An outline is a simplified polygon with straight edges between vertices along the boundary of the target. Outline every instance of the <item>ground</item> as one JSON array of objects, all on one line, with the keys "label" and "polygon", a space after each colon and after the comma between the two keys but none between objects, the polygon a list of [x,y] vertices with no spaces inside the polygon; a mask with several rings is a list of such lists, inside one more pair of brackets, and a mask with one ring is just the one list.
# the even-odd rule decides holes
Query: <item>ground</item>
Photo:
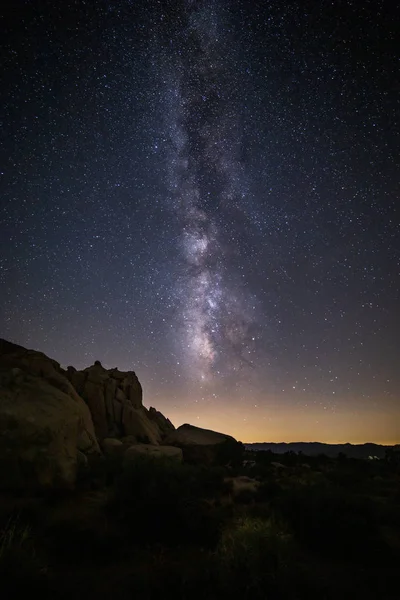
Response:
[{"label": "ground", "polygon": [[[400,555],[400,474],[397,465],[389,460],[367,461],[348,459],[343,455],[334,460],[323,456],[311,458],[290,453],[278,457],[269,452],[247,453],[245,465],[218,467],[178,464],[168,460],[140,457],[126,468],[111,458],[94,465],[81,475],[76,491],[66,494],[26,498],[3,494],[0,506],[2,537],[0,545],[0,570],[3,593],[9,597],[35,592],[43,597],[107,599],[118,596],[119,600],[132,598],[146,600],[167,595],[177,599],[224,598],[333,600],[351,598],[390,600],[398,597],[398,567]],[[245,476],[258,481],[258,485],[235,489],[231,479],[238,476]]]}]

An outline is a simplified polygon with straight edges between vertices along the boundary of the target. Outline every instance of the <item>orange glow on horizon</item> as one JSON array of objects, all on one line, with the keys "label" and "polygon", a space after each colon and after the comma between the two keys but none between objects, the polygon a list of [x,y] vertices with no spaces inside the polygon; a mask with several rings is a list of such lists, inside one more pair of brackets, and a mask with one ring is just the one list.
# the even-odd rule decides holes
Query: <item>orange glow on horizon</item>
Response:
[{"label": "orange glow on horizon", "polygon": [[242,405],[231,403],[227,405],[221,402],[215,403],[210,402],[202,404],[198,402],[172,408],[165,403],[163,407],[158,401],[158,407],[177,427],[185,423],[226,433],[245,443],[280,442],[319,442],[331,444],[351,443],[356,444],[373,443],[385,445],[400,444],[400,407],[395,414],[379,410],[379,405],[360,407],[358,411],[345,406],[333,412],[322,407],[314,407],[307,409],[303,407],[288,407],[286,403],[271,407],[252,405],[246,410]]}]

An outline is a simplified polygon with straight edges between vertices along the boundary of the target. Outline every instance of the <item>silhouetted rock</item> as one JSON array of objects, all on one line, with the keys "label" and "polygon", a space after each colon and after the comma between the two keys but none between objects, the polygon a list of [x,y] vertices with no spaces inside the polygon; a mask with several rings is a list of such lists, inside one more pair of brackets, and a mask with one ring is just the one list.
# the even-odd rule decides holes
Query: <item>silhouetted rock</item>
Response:
[{"label": "silhouetted rock", "polygon": [[151,420],[157,423],[163,437],[167,436],[169,434],[175,430],[175,428],[171,421],[163,415],[163,414],[152,407],[150,407],[148,415]]},{"label": "silhouetted rock", "polygon": [[81,371],[68,370],[68,377],[79,395],[85,400],[89,407],[93,420],[96,432],[99,439],[107,437],[118,437],[133,432],[124,430],[123,422],[127,420],[125,413],[133,409],[142,409],[142,388],[134,372],[120,372],[116,369],[105,370],[97,360],[94,365]]},{"label": "silhouetted rock", "polygon": [[100,440],[106,438],[122,438],[128,436],[134,436],[135,441],[143,443],[159,444],[167,433],[174,430],[172,423],[152,407],[149,412],[143,405],[142,400],[143,396],[142,388],[136,375],[133,371],[120,371],[116,369],[105,369],[98,360],[94,365],[80,371],[69,369],[68,376],[72,384],[78,393],[86,401],[92,415],[97,436]]},{"label": "silhouetted rock", "polygon": [[232,436],[211,430],[201,428],[187,424],[183,424],[168,436],[168,442],[173,441],[175,445],[181,444],[184,445],[206,445],[206,446],[219,444],[224,442],[229,439],[235,441]]},{"label": "silhouetted rock", "polygon": [[162,437],[161,433],[157,424],[149,419],[147,409],[143,407],[140,409],[134,409],[124,405],[122,416],[122,429],[125,435],[134,435],[140,443],[158,444],[161,443]]},{"label": "silhouetted rock", "polygon": [[87,454],[100,452],[96,437],[90,412],[84,401],[79,396],[58,363],[42,353],[27,349],[0,339],[0,488],[5,489],[35,489],[57,487],[73,487],[75,480],[79,452]]},{"label": "silhouetted rock", "polygon": [[231,436],[222,433],[193,426],[188,424],[184,424],[168,435],[164,441],[165,444],[176,446],[182,448],[184,460],[189,462],[211,464],[215,463],[226,464],[230,462],[232,456],[242,453],[242,445]]},{"label": "silhouetted rock", "polygon": [[[147,410],[142,403],[142,388],[134,371],[122,372],[115,368],[106,370],[98,360],[93,366],[80,371],[71,366],[65,371],[59,364],[42,353],[0,340],[0,462],[1,470],[0,489],[57,487],[74,486],[77,468],[87,463],[86,454],[100,453],[98,440],[102,441],[102,449],[107,453],[126,449],[128,445],[140,443],[157,445],[161,443],[167,432],[172,432],[174,428],[170,421],[155,409]],[[122,443],[115,438],[124,438]]]},{"label": "silhouetted rock", "polygon": [[101,362],[97,361],[94,365],[81,371],[68,370],[68,376],[73,386],[87,403],[91,412],[97,436],[100,440],[106,438],[120,438],[128,436],[134,436],[135,440],[142,443],[159,444],[168,431],[174,430],[173,424],[160,413],[154,409],[147,410],[142,403],[142,388],[134,371],[122,372],[115,368],[108,370],[102,367]]}]

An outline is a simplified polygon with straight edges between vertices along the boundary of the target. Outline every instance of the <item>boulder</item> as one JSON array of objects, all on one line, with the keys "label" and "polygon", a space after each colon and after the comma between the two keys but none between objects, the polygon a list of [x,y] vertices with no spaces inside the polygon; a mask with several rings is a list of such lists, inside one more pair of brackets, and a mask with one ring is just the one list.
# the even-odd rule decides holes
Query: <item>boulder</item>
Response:
[{"label": "boulder", "polygon": [[232,436],[211,430],[201,428],[187,424],[183,424],[170,434],[167,439],[169,443],[173,442],[173,445],[199,445],[210,446],[219,444],[229,440],[236,441]]},{"label": "boulder", "polygon": [[151,444],[159,444],[162,437],[158,424],[148,418],[148,411],[144,407],[137,409],[126,403],[123,407],[121,420],[123,432],[125,436],[135,436],[139,442]]},{"label": "boulder", "polygon": [[[69,398],[69,406],[75,406],[74,411],[79,415],[78,444],[78,449],[86,453],[98,453],[100,450],[98,445],[90,411],[85,403],[68,380],[66,371],[60,367],[59,363],[40,352],[27,349],[0,338],[0,365],[2,388],[2,392],[0,396],[0,410],[1,410],[3,394],[5,390],[11,391],[18,396],[17,391],[19,383],[26,383],[26,374],[34,377],[60,392]],[[36,384],[32,383],[31,387],[35,389]],[[39,381],[35,383],[40,387]],[[38,407],[38,413],[40,413],[40,407]],[[33,389],[32,394],[36,395]]]},{"label": "boulder", "polygon": [[[0,366],[3,392],[11,389],[18,397],[17,390],[19,382],[24,382],[27,374],[47,383],[55,390],[60,391],[72,401],[69,406],[75,405],[75,412],[79,413],[80,424],[78,432],[78,449],[86,453],[99,453],[99,448],[94,429],[91,413],[87,406],[68,379],[67,374],[56,361],[49,358],[43,353],[27,349],[0,338]],[[3,397],[0,394],[0,411]],[[33,389],[32,394],[37,402],[37,398]],[[31,387],[36,388],[33,382]],[[36,412],[40,413],[40,407]],[[41,386],[36,381],[37,386]]]},{"label": "boulder", "polygon": [[82,429],[87,435],[86,440],[90,445],[84,448],[85,452],[92,451],[97,445],[93,440],[93,431],[86,432],[87,423],[84,403],[79,404],[66,393],[50,384],[46,379],[25,373],[16,380],[10,379],[10,373],[0,369],[0,488],[4,490],[39,491],[45,489],[74,487],[78,464],[81,460],[80,444]]},{"label": "boulder", "polygon": [[125,454],[125,459],[130,460],[135,459],[138,455],[144,455],[149,456],[157,458],[169,458],[182,463],[183,457],[183,453],[181,449],[177,447],[172,446],[168,446],[145,444],[139,444],[130,447]]},{"label": "boulder", "polygon": [[236,441],[232,436],[218,432],[197,427],[188,424],[184,424],[169,434],[168,434],[163,443],[174,446],[180,447],[183,451],[184,460],[193,463],[218,464],[228,464],[233,461],[236,462],[241,459],[243,451],[243,447],[241,443]]},{"label": "boulder", "polygon": [[106,454],[114,454],[122,451],[124,447],[124,445],[122,441],[114,438],[104,438],[101,443],[101,447],[105,455]]},{"label": "boulder", "polygon": [[287,467],[281,463],[273,461],[271,464],[275,469],[279,470],[283,470],[287,469]]},{"label": "boulder", "polygon": [[244,492],[249,493],[256,493],[260,485],[259,481],[253,478],[250,478],[246,476],[239,476],[233,477],[225,478],[225,482],[229,483],[232,488],[232,495],[237,496]]},{"label": "boulder", "polygon": [[129,436],[123,436],[121,439],[122,442],[126,448],[137,444],[138,442],[137,438],[136,437],[132,435],[127,435]]}]

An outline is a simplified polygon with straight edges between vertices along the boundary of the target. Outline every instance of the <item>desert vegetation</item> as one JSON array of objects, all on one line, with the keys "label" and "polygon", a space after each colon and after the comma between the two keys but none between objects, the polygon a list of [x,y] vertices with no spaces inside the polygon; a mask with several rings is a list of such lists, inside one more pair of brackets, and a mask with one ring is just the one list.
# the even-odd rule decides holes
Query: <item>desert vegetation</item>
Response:
[{"label": "desert vegetation", "polygon": [[[278,457],[269,452],[246,453],[239,462],[235,446],[233,461],[226,461],[229,448],[223,450],[225,465],[218,459],[214,465],[186,464],[167,458],[141,456],[124,462],[115,454],[94,461],[83,468],[75,491],[15,497],[1,495],[0,589],[5,597],[15,597],[32,589],[43,597],[108,598],[112,597],[149,599],[165,596],[181,599],[211,598],[276,599],[396,598],[400,552],[400,475],[394,459],[367,461],[346,458],[308,457],[290,453]],[[236,481],[254,484],[235,487]]]}]

